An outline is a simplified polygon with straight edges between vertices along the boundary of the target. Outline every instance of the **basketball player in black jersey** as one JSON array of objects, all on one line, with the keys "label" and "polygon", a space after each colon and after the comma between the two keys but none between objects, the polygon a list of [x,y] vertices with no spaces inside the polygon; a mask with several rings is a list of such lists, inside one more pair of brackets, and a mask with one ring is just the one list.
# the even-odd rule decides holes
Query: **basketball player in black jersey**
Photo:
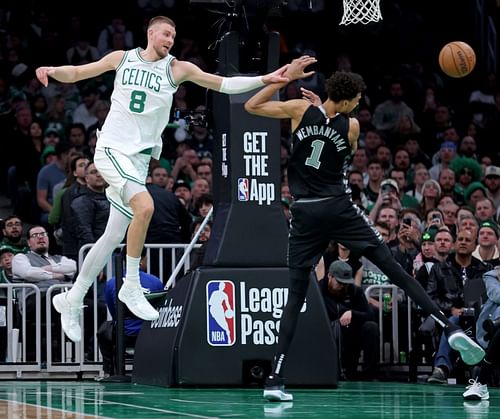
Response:
[{"label": "basketball player in black jersey", "polygon": [[[484,357],[484,351],[461,330],[451,323],[432,301],[418,282],[408,275],[395,260],[379,234],[358,207],[352,203],[344,174],[349,157],[356,149],[360,128],[357,119],[349,117],[349,113],[356,107],[366,86],[361,76],[354,73],[336,72],[326,82],[328,98],[321,106],[315,106],[305,99],[282,101],[272,101],[272,97],[284,84],[272,84],[264,88],[247,101],[245,108],[249,113],[279,119],[290,118],[293,135],[292,153],[288,170],[289,186],[295,202],[291,209],[292,218],[288,247],[288,263],[290,271],[290,285],[288,301],[280,323],[279,341],[271,375],[267,378],[263,396],[270,401],[292,401],[293,396],[285,391],[283,380],[283,367],[307,291],[312,268],[330,241],[335,240],[353,251],[358,251],[379,267],[394,284],[405,290],[408,296],[433,317],[445,330],[451,347],[459,352],[465,363],[474,365]],[[312,74],[303,72],[316,59],[305,56],[293,61],[289,66],[286,75],[292,81]]]}]

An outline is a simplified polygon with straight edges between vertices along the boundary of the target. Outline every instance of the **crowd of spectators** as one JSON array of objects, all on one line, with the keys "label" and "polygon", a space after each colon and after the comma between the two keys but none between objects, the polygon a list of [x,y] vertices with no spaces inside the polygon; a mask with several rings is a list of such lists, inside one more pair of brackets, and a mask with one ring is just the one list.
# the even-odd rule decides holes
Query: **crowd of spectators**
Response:
[{"label": "crowd of spectators", "polygon": [[[281,93],[282,99],[301,98],[301,86],[324,98],[324,80],[332,71],[354,71],[363,74],[369,88],[355,114],[362,126],[358,149],[354,154],[348,174],[354,201],[366,212],[393,251],[398,262],[423,285],[445,313],[458,318],[464,309],[477,303],[477,298],[468,297],[465,285],[499,263],[500,164],[497,140],[500,136],[500,89],[495,72],[488,72],[481,64],[470,77],[460,81],[447,79],[423,50],[436,51],[445,36],[440,31],[435,41],[416,50],[417,39],[408,37],[412,27],[395,29],[394,14],[408,21],[412,12],[428,26],[433,21],[420,10],[411,10],[401,2],[393,2],[383,31],[369,26],[363,49],[364,56],[348,50],[353,46],[349,31],[333,30],[341,41],[330,47],[314,22],[328,22],[329,2],[314,1],[314,8],[308,8],[308,2],[297,0],[273,9],[261,21],[258,8],[247,10],[249,21],[261,24],[255,32],[280,30],[280,61],[285,62],[301,54],[318,55],[319,65],[315,77],[289,84]],[[150,16],[164,13],[178,22],[178,37],[172,54],[210,71],[217,67],[214,58],[206,48],[205,23],[193,24],[203,11],[172,1],[157,2],[139,1],[134,7],[98,20],[100,27],[90,23],[89,11],[66,11],[64,22],[58,19],[65,10],[35,8],[25,15],[13,6],[0,8],[0,125],[3,141],[0,165],[0,192],[11,200],[13,216],[4,220],[0,260],[3,282],[12,279],[11,258],[31,251],[21,226],[34,226],[49,233],[51,253],[76,261],[80,246],[93,242],[102,234],[109,210],[104,182],[92,162],[98,131],[108,113],[114,74],[106,74],[84,84],[64,84],[53,81],[43,89],[33,73],[37,65],[80,64],[98,59],[111,50],[133,48],[144,41],[144,26]],[[213,137],[204,92],[190,84],[180,86],[174,98],[171,122],[164,132],[164,149],[161,159],[152,163],[148,183],[156,209],[146,243],[170,243],[189,242],[193,230],[212,207],[212,167]],[[375,266],[333,243],[324,253],[321,279],[326,276],[331,262],[338,259],[350,262],[356,286],[391,283]],[[281,134],[282,201],[285,217],[293,200],[288,189],[286,172],[290,150],[290,126],[283,122]],[[452,372],[449,355],[444,361],[437,357],[436,366],[445,378]],[[414,49],[414,55],[400,54],[402,48],[391,36],[401,30],[401,42]],[[180,115],[192,111],[192,119],[210,123],[188,124]],[[384,309],[375,297],[367,300],[374,312]],[[259,61],[258,39],[252,52]],[[293,31],[300,23],[311,31]]]}]

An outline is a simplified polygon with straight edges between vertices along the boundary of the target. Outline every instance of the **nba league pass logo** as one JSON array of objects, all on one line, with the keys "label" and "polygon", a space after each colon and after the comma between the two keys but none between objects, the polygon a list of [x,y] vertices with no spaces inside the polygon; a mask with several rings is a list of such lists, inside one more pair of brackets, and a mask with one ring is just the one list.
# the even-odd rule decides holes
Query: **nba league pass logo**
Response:
[{"label": "nba league pass logo", "polygon": [[215,280],[207,282],[206,289],[207,315],[207,342],[212,346],[234,346],[236,333],[235,310],[235,287],[232,281]]}]

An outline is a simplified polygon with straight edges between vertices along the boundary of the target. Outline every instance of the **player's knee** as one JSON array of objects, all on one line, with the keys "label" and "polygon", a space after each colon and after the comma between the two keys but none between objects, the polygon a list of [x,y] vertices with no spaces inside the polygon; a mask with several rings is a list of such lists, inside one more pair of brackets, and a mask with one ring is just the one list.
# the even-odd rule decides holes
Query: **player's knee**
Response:
[{"label": "player's knee", "polygon": [[151,218],[154,212],[154,203],[151,197],[148,193],[140,193],[133,197],[130,203],[134,214],[134,218],[149,219]]},{"label": "player's knee", "polygon": [[154,204],[152,200],[150,201],[146,201],[142,203],[138,207],[136,211],[134,211],[134,216],[137,216],[144,219],[151,219],[152,216],[154,212]]}]

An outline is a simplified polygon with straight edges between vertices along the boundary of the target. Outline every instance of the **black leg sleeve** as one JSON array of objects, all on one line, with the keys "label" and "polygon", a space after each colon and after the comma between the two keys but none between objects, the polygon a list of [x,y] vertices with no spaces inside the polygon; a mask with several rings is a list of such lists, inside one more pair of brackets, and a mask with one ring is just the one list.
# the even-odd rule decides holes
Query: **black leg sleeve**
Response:
[{"label": "black leg sleeve", "polygon": [[366,248],[365,256],[379,268],[389,279],[393,284],[404,290],[409,297],[424,310],[427,314],[431,315],[446,328],[455,329],[457,328],[450,323],[446,317],[439,309],[437,305],[433,302],[418,281],[413,278],[395,261],[392,254],[386,245],[382,245],[374,248]]},{"label": "black leg sleeve", "polygon": [[291,342],[295,333],[298,317],[306,296],[309,283],[309,277],[311,273],[311,269],[300,269],[290,268],[290,285],[287,303],[283,312],[280,323],[279,339],[278,343],[277,352],[273,364],[273,373],[282,375],[282,370],[286,354],[288,353]]},{"label": "black leg sleeve", "polygon": [[480,365],[480,371],[478,379],[481,384],[487,384],[495,367],[500,361],[500,330],[497,330],[493,337],[490,341],[488,347],[485,357]]}]

